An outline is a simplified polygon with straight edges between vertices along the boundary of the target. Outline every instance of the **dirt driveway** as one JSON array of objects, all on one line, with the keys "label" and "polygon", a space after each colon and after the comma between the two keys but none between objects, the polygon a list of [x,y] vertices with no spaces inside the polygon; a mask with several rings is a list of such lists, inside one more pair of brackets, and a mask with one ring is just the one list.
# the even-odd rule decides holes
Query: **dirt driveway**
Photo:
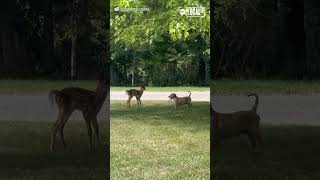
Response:
[{"label": "dirt driveway", "polygon": [[[292,124],[297,125],[315,125],[320,126],[320,95],[269,95],[267,96],[260,96],[260,103],[258,109],[260,115],[263,123],[267,124],[284,125]],[[48,99],[47,93],[20,94],[0,94],[0,121],[41,121],[54,122],[57,114],[57,109],[55,105],[51,106]],[[230,112],[240,110],[245,110],[250,108],[254,102],[254,98],[249,98],[245,96],[215,96],[213,100],[214,107],[221,112]],[[143,95],[142,100],[168,100],[168,96],[170,92],[147,92]],[[209,101],[209,92],[193,92],[191,96],[194,101]],[[124,92],[116,91],[110,92],[111,100],[126,100],[126,95]],[[82,116],[80,112],[75,112],[71,117],[70,121],[83,121]],[[107,115],[106,111],[107,107],[105,102],[103,109],[99,114],[99,119],[105,119]],[[186,92],[177,92],[178,96],[184,96],[189,94]]]},{"label": "dirt driveway", "polygon": [[[144,92],[142,97],[141,98],[142,102],[144,100],[169,100],[168,96],[173,92]],[[207,92],[201,91],[193,91],[191,95],[192,101],[207,101],[207,103],[210,99],[210,93],[208,90]],[[112,101],[113,100],[127,100],[128,98],[128,97],[125,92],[126,91],[111,91],[110,96]],[[176,93],[178,97],[187,96],[189,95],[189,92],[174,92]],[[132,99],[135,100],[135,98]]]},{"label": "dirt driveway", "polygon": [[[283,125],[293,124],[294,125],[320,125],[320,95],[269,95],[267,96],[260,96],[260,102],[258,108],[258,112],[261,117],[261,122],[266,124]],[[249,98],[245,96],[214,96],[213,99],[213,104],[217,111],[226,112],[236,111],[241,110],[245,110],[251,108],[254,102],[254,97]]]}]

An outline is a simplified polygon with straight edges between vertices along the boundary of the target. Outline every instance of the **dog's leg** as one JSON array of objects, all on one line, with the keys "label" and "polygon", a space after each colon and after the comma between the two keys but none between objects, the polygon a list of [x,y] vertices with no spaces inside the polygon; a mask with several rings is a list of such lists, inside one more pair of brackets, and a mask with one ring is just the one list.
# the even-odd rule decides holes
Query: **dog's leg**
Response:
[{"label": "dog's leg", "polygon": [[249,139],[253,152],[254,151],[256,147],[256,144],[257,140],[255,136],[256,133],[250,131],[246,133],[248,134],[247,135]]},{"label": "dog's leg", "polygon": [[260,128],[258,128],[255,135],[256,139],[256,143],[258,144],[262,144],[262,139],[261,135]]}]

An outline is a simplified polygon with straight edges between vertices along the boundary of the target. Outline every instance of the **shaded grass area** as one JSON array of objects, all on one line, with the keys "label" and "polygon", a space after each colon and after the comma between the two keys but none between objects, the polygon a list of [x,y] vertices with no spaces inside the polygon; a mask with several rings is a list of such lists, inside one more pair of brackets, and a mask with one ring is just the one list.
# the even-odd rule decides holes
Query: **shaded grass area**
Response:
[{"label": "shaded grass area", "polygon": [[137,109],[135,103],[130,110],[125,106],[125,102],[117,101],[111,101],[111,179],[124,179],[128,177],[131,179],[209,179],[210,167],[210,156],[209,149],[210,143],[209,107],[209,103],[205,102],[201,102],[193,103],[192,110],[185,106],[176,110],[166,101],[143,101],[143,108]]},{"label": "shaded grass area", "polygon": [[254,92],[261,94],[267,94],[265,95],[272,94],[313,94],[320,93],[320,81],[292,81],[270,80],[212,80],[211,83],[211,92],[215,95],[240,95],[249,93]]},{"label": "shaded grass area", "polygon": [[[49,152],[49,134],[52,124],[47,123],[17,122],[0,122],[0,179],[16,179],[33,180],[44,179],[48,180],[65,179],[73,179],[86,180],[90,179],[94,180],[99,179],[104,179],[106,173],[105,169],[107,161],[104,159],[105,153],[102,147],[90,150],[88,140],[86,127],[85,127],[84,123],[68,123],[65,128],[65,137],[68,147],[64,150],[62,146],[58,141],[56,152]],[[100,123],[102,131],[107,128]],[[103,131],[102,136],[104,140],[105,135]]]},{"label": "shaded grass area", "polygon": [[319,165],[320,157],[318,154],[320,151],[320,145],[319,141],[320,133],[320,127],[302,126],[266,126],[262,128],[263,144],[258,148],[256,152],[252,152],[245,137],[226,140],[217,151],[215,154],[215,159],[216,163],[215,172],[216,180],[270,180],[268,179],[278,180],[291,179],[289,180],[308,179],[306,180],[320,179],[320,169]]}]

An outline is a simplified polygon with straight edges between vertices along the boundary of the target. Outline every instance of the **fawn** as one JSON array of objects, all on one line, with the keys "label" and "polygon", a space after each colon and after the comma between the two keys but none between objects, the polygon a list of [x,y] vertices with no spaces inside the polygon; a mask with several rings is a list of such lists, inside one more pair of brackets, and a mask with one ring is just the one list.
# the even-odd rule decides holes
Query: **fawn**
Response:
[{"label": "fawn", "polygon": [[73,87],[65,88],[61,90],[51,90],[49,93],[49,98],[52,104],[55,101],[58,107],[58,116],[56,121],[52,129],[50,147],[52,152],[55,148],[55,138],[57,133],[59,132],[62,143],[65,148],[66,145],[63,131],[66,123],[70,116],[75,110],[79,110],[82,112],[87,128],[90,146],[91,149],[93,145],[92,140],[92,125],[94,127],[97,143],[101,145],[99,134],[99,128],[97,120],[97,115],[101,108],[106,98],[108,90],[107,87],[107,82],[105,78],[101,72],[99,75],[96,91],[92,91],[81,88]]},{"label": "fawn", "polygon": [[131,100],[135,95],[137,102],[139,108],[141,105],[141,100],[140,100],[143,93],[145,89],[146,90],[145,86],[141,86],[140,89],[141,90],[134,89],[130,89],[125,91],[128,96],[127,104],[130,108],[130,102]]}]

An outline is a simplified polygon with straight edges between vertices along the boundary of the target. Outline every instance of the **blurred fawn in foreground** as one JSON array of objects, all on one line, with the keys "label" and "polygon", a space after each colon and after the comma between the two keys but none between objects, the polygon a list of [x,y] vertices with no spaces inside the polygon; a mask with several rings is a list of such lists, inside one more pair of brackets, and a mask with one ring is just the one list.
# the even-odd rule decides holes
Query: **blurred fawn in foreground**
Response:
[{"label": "blurred fawn in foreground", "polygon": [[99,134],[99,126],[97,120],[97,115],[101,108],[106,98],[108,90],[107,82],[106,78],[103,73],[99,73],[98,81],[97,86],[95,91],[92,91],[81,88],[73,87],[65,88],[61,90],[51,90],[49,94],[49,98],[52,103],[56,102],[58,109],[58,116],[56,121],[52,129],[51,135],[50,148],[53,151],[55,148],[55,142],[56,134],[59,132],[62,143],[65,148],[66,145],[63,131],[66,123],[71,115],[75,110],[79,110],[82,112],[87,128],[90,146],[91,149],[93,147],[92,136],[92,125],[95,131],[96,140],[99,145],[101,145]]}]

